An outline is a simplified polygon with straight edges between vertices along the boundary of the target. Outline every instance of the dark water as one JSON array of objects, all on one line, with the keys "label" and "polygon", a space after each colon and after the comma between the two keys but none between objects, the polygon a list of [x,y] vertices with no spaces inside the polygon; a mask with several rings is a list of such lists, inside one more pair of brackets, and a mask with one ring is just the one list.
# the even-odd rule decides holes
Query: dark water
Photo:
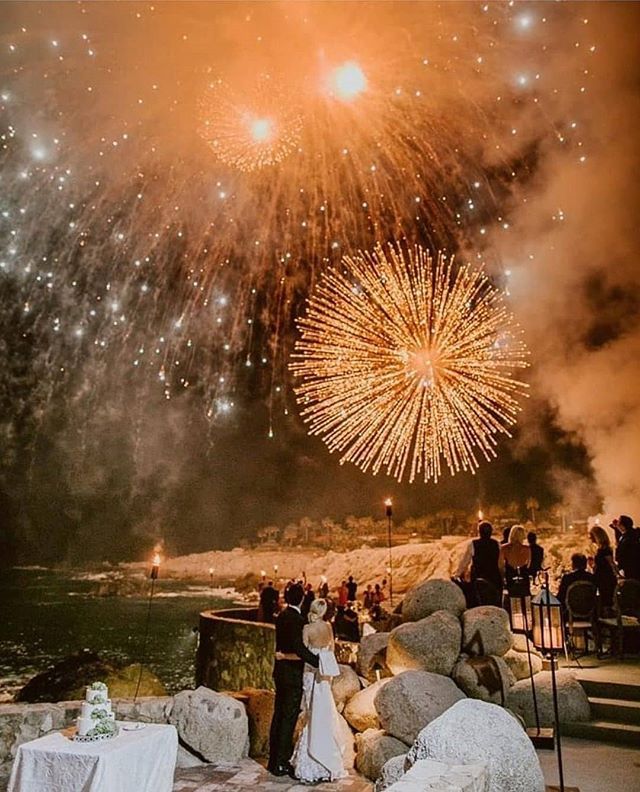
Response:
[{"label": "dark water", "polygon": [[[35,674],[48,668],[56,661],[76,651],[87,649],[97,652],[106,659],[137,663],[141,658],[145,625],[148,609],[147,582],[142,583],[142,591],[136,596],[96,597],[97,582],[90,579],[74,579],[70,576],[46,570],[12,570],[0,572],[0,701]],[[206,587],[185,582],[158,580],[152,604],[146,662],[171,693],[183,688],[194,686],[194,661],[197,637],[193,632],[200,610],[228,605],[230,601],[213,596]]]}]

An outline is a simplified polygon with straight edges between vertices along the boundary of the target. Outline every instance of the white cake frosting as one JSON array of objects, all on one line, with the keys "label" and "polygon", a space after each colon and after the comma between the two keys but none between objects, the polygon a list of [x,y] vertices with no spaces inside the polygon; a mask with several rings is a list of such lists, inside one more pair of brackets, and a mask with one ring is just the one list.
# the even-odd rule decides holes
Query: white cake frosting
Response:
[{"label": "white cake frosting", "polygon": [[111,701],[108,696],[108,688],[104,683],[98,682],[86,687],[85,699],[81,706],[81,713],[76,722],[78,736],[94,736],[114,733],[115,729],[115,715],[112,710]]}]

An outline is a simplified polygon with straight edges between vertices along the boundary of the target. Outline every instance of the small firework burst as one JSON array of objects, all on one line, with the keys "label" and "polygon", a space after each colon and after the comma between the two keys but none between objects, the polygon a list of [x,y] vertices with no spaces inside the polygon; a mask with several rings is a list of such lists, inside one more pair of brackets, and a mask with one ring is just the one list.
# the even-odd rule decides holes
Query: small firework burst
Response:
[{"label": "small firework burst", "polygon": [[325,271],[309,301],[307,315],[298,322],[301,333],[290,366],[297,381],[296,394],[311,434],[321,436],[331,451],[341,453],[341,463],[348,461],[375,474],[382,470],[401,481],[408,465],[410,482],[421,472],[425,481],[439,479],[442,459],[452,472],[478,469],[480,454],[488,460],[496,456],[497,435],[508,434],[519,410],[518,397],[523,395],[527,385],[514,378],[514,372],[527,366],[527,349],[499,290],[493,287],[484,273],[465,266],[457,267],[440,252],[435,260],[420,246],[409,249],[397,244],[344,257],[341,268]]},{"label": "small firework burst", "polygon": [[210,81],[200,101],[200,123],[198,132],[222,162],[245,172],[254,171],[277,164],[287,157],[299,147],[302,118],[296,106],[269,75],[262,75],[250,90],[236,93],[221,79]]}]

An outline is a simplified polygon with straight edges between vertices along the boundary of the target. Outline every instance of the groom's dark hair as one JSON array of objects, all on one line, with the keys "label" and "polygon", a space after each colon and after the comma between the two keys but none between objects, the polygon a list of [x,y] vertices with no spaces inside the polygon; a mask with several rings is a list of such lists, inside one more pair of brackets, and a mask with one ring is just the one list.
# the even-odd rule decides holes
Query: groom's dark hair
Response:
[{"label": "groom's dark hair", "polygon": [[304,598],[304,590],[302,584],[295,583],[288,587],[288,588],[285,592],[285,600],[287,604],[292,605],[299,606]]}]

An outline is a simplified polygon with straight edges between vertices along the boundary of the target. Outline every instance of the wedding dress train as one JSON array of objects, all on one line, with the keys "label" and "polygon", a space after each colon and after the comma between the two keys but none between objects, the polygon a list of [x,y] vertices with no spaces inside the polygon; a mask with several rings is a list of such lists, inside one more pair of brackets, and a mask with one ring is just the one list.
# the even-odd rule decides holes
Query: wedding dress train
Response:
[{"label": "wedding dress train", "polygon": [[321,677],[334,677],[339,675],[339,668],[333,651],[328,648],[317,649],[310,647],[310,651],[319,656],[319,667],[317,672],[306,665],[303,680],[303,711],[305,718],[305,725],[295,748],[292,760],[296,778],[304,782],[332,781],[346,776],[343,760],[345,746],[341,744],[339,718],[331,690],[331,681]]}]

